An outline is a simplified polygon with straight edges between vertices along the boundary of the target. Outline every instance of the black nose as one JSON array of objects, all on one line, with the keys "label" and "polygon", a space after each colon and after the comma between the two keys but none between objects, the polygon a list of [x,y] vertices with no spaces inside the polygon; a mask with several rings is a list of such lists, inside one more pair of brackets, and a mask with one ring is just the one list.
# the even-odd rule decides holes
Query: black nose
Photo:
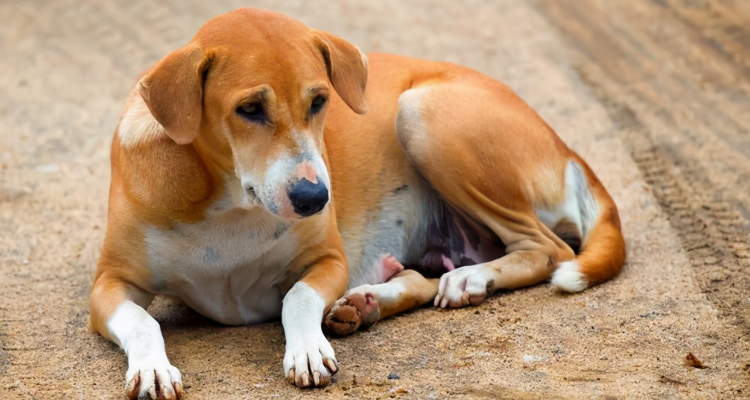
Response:
[{"label": "black nose", "polygon": [[299,183],[295,185],[289,193],[289,197],[296,213],[304,217],[313,215],[321,211],[325,206],[329,199],[327,187],[319,179],[317,183],[313,183],[306,179],[302,179]]}]

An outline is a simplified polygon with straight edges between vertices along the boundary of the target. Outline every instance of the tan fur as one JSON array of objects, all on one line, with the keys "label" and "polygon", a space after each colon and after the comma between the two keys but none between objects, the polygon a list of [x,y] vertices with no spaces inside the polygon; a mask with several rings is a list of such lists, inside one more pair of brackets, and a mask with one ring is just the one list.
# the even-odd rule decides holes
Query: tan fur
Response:
[{"label": "tan fur", "polygon": [[[344,237],[357,237],[358,217],[377,205],[392,181],[414,166],[445,200],[494,232],[506,246],[507,256],[478,266],[456,270],[469,283],[483,273],[483,280],[474,293],[467,292],[459,299],[436,301],[436,305],[458,307],[480,303],[492,290],[520,288],[548,280],[559,263],[577,259],[572,250],[554,231],[540,222],[536,214],[537,208],[557,208],[565,196],[565,173],[568,162],[574,162],[584,170],[587,185],[601,210],[594,227],[584,241],[582,253],[577,258],[589,286],[606,281],[619,273],[625,261],[625,248],[616,207],[604,188],[583,160],[568,148],[542,119],[506,86],[474,71],[456,65],[385,55],[370,55],[370,72],[367,99],[371,107],[369,114],[358,116],[339,107],[330,110],[326,139],[336,183],[338,218]],[[380,308],[381,319],[395,310],[412,309],[416,292],[437,290],[434,282],[422,280],[420,285],[387,300]],[[382,293],[392,293],[392,281],[347,293],[369,293],[379,299]],[[362,186],[356,179],[362,176],[376,176],[375,188]],[[448,285],[451,278],[444,276],[440,289]],[[335,319],[336,309],[328,316]]]},{"label": "tan fur", "polygon": [[[229,13],[206,24],[190,43],[165,57],[139,79],[131,93],[112,146],[112,178],[107,232],[91,295],[91,328],[114,341],[107,324],[117,307],[128,300],[145,309],[156,294],[178,295],[185,285],[172,281],[182,273],[190,282],[202,280],[185,265],[155,266],[181,254],[155,254],[152,242],[185,234],[206,221],[221,221],[231,217],[255,219],[259,225],[245,227],[242,235],[264,235],[275,230],[267,224],[279,224],[277,245],[257,245],[248,239],[248,247],[267,250],[245,267],[248,282],[269,280],[278,296],[287,293],[296,282],[305,282],[326,302],[324,312],[347,290],[348,270],[332,204],[317,216],[302,220],[295,218],[288,201],[271,191],[264,200],[276,204],[280,216],[294,216],[288,224],[262,210],[259,200],[248,197],[238,179],[245,176],[254,177],[259,191],[268,180],[267,170],[278,160],[298,156],[313,157],[304,163],[299,177],[292,163],[281,172],[317,183],[319,178],[327,181],[323,135],[324,113],[309,115],[310,103],[315,96],[327,96],[335,90],[359,113],[368,109],[363,94],[367,71],[358,49],[331,34],[311,30],[289,17],[265,11],[244,9]],[[272,124],[252,123],[237,116],[235,109],[253,101],[261,103]],[[212,303],[198,304],[210,316],[233,324],[264,317],[262,304],[257,318],[241,310],[225,313],[212,310]],[[206,246],[206,263],[243,258],[229,247],[223,255]],[[294,382],[305,387],[320,379],[319,371],[299,371]],[[257,57],[291,47],[296,48],[295,57]],[[221,237],[200,237],[186,238],[203,247],[203,241],[222,241]],[[138,375],[129,383],[128,396],[138,396]],[[266,265],[267,260],[285,260],[281,266]],[[332,360],[325,360],[326,367],[335,373]],[[212,225],[210,234],[226,234]],[[271,301],[281,306],[281,296]],[[275,23],[252,23],[268,19]],[[286,174],[276,180],[284,183]],[[322,157],[318,166],[314,157]],[[175,393],[180,383],[175,381]]]},{"label": "tan fur", "polygon": [[[506,86],[476,72],[455,65],[383,55],[364,56],[358,49],[338,37],[308,28],[288,17],[266,11],[243,9],[210,20],[186,46],[171,53],[144,74],[133,88],[112,145],[112,175],[107,233],[90,299],[92,328],[113,341],[108,324],[118,306],[129,300],[144,309],[159,294],[178,296],[209,317],[228,323],[256,322],[278,312],[280,297],[295,291],[308,303],[294,305],[303,309],[319,295],[326,313],[346,291],[350,273],[361,273],[370,236],[385,233],[368,231],[390,215],[388,207],[406,207],[392,199],[402,187],[412,191],[408,200],[429,203],[438,197],[486,233],[502,240],[507,256],[457,270],[481,287],[470,287],[461,299],[441,302],[454,307],[478,303],[493,289],[528,286],[548,279],[558,263],[576,259],[573,250],[552,231],[558,224],[574,231],[582,225],[558,220],[550,228],[540,221],[536,212],[558,208],[565,198],[566,169],[571,161],[585,172],[586,184],[601,210],[578,258],[589,285],[609,280],[623,266],[625,254],[616,207],[587,165],[564,144],[541,118]],[[426,279],[414,271],[403,271],[389,282],[369,287],[379,299],[379,319],[440,298],[452,278]],[[302,180],[329,185],[331,202],[320,214],[301,219],[288,198],[288,181]],[[323,385],[330,379],[325,370],[307,370],[307,364],[285,358],[288,379],[299,386]],[[232,291],[222,294],[234,310],[214,308],[223,302],[190,289],[201,282],[221,288],[246,283],[247,297],[230,297]],[[238,116],[240,108],[261,104],[266,122],[254,122]],[[321,95],[329,102],[319,114],[310,113],[311,102]],[[419,229],[418,214],[405,211],[412,220],[399,222],[406,229]],[[128,395],[138,394],[138,376],[129,383]],[[322,360],[330,374],[336,372],[335,359]],[[178,398],[181,386],[178,378],[173,384]]]}]

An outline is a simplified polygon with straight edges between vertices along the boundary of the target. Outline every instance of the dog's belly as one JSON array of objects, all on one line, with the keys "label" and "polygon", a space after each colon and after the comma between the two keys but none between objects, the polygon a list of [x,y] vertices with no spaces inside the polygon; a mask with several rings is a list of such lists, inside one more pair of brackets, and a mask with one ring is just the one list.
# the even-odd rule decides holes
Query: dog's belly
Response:
[{"label": "dog's belly", "polygon": [[438,276],[450,270],[442,256],[450,260],[449,265],[458,267],[486,262],[503,256],[505,248],[501,241],[487,229],[467,222],[466,218],[448,207],[434,190],[423,182],[413,182],[398,187],[384,196],[374,209],[367,210],[367,224],[363,227],[339,226],[350,266],[350,288],[366,284],[380,284],[389,277],[383,270],[382,255],[390,254],[408,268],[415,269],[428,276]]},{"label": "dog's belly", "polygon": [[382,258],[383,254],[390,254],[403,263],[415,261],[420,257],[424,240],[424,215],[429,214],[435,195],[433,191],[420,182],[414,182],[409,184],[405,183],[396,187],[381,198],[377,205],[363,211],[364,224],[351,225],[341,224],[339,227],[346,252],[350,271],[349,288],[367,284],[383,283]]},{"label": "dog's belly", "polygon": [[299,245],[297,239],[288,222],[278,219],[259,209],[247,210],[233,209],[195,224],[180,224],[169,230],[151,228],[146,230],[146,239],[152,288],[154,292],[178,297],[189,306],[205,316],[225,324],[244,324],[261,322],[280,315],[282,298],[278,286]]}]

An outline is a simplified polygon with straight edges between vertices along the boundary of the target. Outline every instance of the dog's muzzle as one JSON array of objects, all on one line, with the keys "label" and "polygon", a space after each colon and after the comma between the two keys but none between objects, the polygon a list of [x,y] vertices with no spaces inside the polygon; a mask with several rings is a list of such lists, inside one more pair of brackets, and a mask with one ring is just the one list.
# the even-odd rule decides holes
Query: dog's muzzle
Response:
[{"label": "dog's muzzle", "polygon": [[315,184],[306,179],[302,179],[289,191],[289,198],[296,213],[304,218],[319,213],[325,206],[329,199],[329,193],[325,184],[319,178]]}]

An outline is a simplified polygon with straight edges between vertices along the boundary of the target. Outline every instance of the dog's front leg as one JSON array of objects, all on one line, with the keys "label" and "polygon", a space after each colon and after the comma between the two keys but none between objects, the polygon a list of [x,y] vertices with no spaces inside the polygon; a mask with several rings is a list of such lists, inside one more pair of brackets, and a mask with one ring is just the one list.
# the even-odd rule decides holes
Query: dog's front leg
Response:
[{"label": "dog's front leg", "polygon": [[105,273],[98,277],[94,284],[90,299],[91,321],[92,328],[108,339],[117,344],[125,351],[128,361],[128,368],[126,374],[126,396],[130,399],[180,399],[182,395],[182,383],[180,371],[171,365],[166,355],[164,342],[158,322],[144,310],[152,301],[154,296],[120,279],[110,276]]},{"label": "dog's front leg", "polygon": [[311,266],[308,273],[290,289],[283,300],[282,321],[286,338],[286,351],[283,364],[287,380],[299,387],[324,386],[328,384],[332,375],[338,371],[337,361],[333,349],[323,333],[321,324],[324,315],[338,298],[345,292],[348,280],[348,270],[343,257],[323,259]]}]

